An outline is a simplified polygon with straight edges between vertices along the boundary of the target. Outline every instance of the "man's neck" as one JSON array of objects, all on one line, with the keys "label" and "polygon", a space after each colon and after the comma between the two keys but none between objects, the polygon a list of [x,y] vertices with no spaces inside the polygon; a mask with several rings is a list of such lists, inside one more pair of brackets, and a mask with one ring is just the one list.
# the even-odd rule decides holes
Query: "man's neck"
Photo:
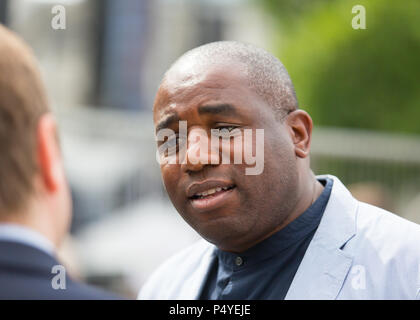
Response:
[{"label": "man's neck", "polygon": [[49,242],[53,244],[54,248],[57,248],[59,244],[59,240],[57,237],[56,231],[47,212],[45,208],[32,207],[27,209],[23,212],[11,213],[5,214],[0,220],[0,224],[6,224],[18,226],[31,230],[39,234],[43,237]]},{"label": "man's neck", "polygon": [[324,189],[324,187],[316,178],[312,171],[309,171],[308,175],[304,178],[308,180],[308,182],[300,184],[305,186],[305,188],[299,192],[299,196],[297,198],[296,204],[281,224],[260,238],[254,241],[250,244],[236,248],[235,250],[229,249],[220,248],[221,250],[230,252],[237,253],[243,252],[252,247],[271,236],[285,227],[300,216],[302,214],[312,205],[321,194]]},{"label": "man's neck", "polygon": [[33,229],[28,227],[21,224],[13,223],[8,223],[0,222],[0,241],[6,241],[19,243],[36,248],[49,254],[54,256],[55,248],[53,243],[43,235],[39,232]]}]

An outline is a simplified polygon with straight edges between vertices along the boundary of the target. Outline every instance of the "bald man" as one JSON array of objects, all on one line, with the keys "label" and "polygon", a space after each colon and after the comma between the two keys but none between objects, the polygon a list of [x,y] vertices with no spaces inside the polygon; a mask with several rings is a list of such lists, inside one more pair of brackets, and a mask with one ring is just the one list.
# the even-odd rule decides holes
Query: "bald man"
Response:
[{"label": "bald man", "polygon": [[71,198],[63,167],[63,162],[57,138],[58,134],[55,120],[50,112],[45,92],[36,63],[29,48],[13,33],[0,24],[0,299],[117,299],[117,297],[102,291],[74,281],[57,259],[56,252],[67,232],[71,221]]},{"label": "bald man", "polygon": [[[420,227],[382,209],[357,201],[337,178],[331,175],[317,176],[311,171],[309,157],[313,124],[310,115],[299,108],[291,79],[281,62],[261,48],[236,42],[215,42],[193,49],[179,58],[166,73],[156,95],[154,106],[154,118],[159,152],[158,157],[164,184],[170,199],[182,218],[202,236],[202,240],[172,257],[160,267],[139,292],[139,299],[414,299],[420,297]],[[249,171],[259,160],[264,164],[262,170]],[[247,150],[253,157],[254,161],[246,161]]]}]

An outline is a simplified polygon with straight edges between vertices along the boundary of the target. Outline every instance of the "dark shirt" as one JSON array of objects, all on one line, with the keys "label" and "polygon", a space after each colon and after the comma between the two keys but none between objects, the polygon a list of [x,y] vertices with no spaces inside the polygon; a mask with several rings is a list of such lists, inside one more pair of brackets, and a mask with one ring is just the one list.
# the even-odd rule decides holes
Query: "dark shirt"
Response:
[{"label": "dark shirt", "polygon": [[240,254],[236,254],[216,249],[216,257],[213,261],[199,299],[220,299],[235,300],[250,299],[279,300],[284,299],[292,282],[296,272],[319,224],[329,199],[333,183],[332,179],[319,180],[324,186],[324,190],[315,202],[302,214],[282,229],[253,247]]}]

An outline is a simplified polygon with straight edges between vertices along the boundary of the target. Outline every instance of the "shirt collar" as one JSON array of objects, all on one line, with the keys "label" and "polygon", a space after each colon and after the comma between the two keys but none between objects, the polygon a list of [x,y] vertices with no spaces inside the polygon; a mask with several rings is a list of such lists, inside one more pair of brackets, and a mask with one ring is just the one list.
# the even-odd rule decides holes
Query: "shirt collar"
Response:
[{"label": "shirt collar", "polygon": [[303,213],[285,227],[266,239],[242,253],[237,254],[220,250],[216,248],[216,252],[220,263],[224,264],[226,267],[235,269],[244,268],[271,257],[279,253],[307,236],[318,227],[321,218],[329,199],[334,181],[328,178],[319,181],[324,184],[324,190],[314,203]]},{"label": "shirt collar", "polygon": [[27,227],[21,225],[9,223],[0,223],[0,241],[8,241],[21,243],[29,246],[34,247],[48,254],[53,256],[55,251],[55,247],[51,241],[38,232]]}]

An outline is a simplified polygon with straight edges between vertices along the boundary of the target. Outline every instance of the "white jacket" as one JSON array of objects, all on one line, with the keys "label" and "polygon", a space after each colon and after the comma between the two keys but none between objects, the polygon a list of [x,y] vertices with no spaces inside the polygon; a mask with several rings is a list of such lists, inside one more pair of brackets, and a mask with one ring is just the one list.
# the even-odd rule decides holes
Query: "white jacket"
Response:
[{"label": "white jacket", "polygon": [[[420,299],[420,226],[379,208],[356,200],[345,187],[338,178],[329,175],[320,177],[328,177],[334,180],[330,198],[318,228],[303,258],[286,296],[286,299]],[[197,299],[214,255],[215,246],[201,239],[199,242],[175,255],[158,268],[142,288],[139,294],[138,299]]]}]

